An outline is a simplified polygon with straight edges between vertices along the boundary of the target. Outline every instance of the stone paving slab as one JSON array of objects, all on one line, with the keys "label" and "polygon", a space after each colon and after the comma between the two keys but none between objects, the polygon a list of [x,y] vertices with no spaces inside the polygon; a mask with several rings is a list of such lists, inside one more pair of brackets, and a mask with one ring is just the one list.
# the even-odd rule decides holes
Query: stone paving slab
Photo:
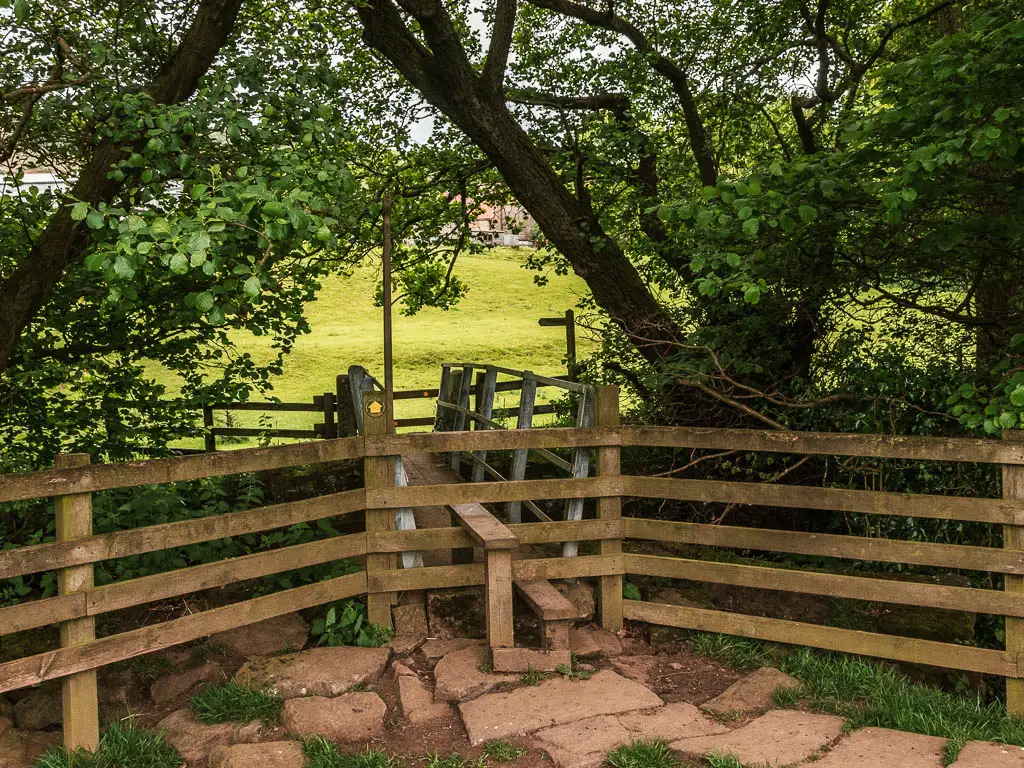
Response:
[{"label": "stone paving slab", "polygon": [[333,698],[319,697],[296,698],[285,701],[281,715],[281,725],[289,733],[301,739],[321,735],[331,741],[346,742],[363,741],[383,730],[383,722],[387,709],[385,702],[374,692],[354,692]]},{"label": "stone paving slab", "polygon": [[998,744],[987,742],[973,741],[966,744],[951,768],[1024,768],[1024,748],[1013,745]]},{"label": "stone paving slab", "polygon": [[219,748],[212,753],[209,763],[209,768],[304,768],[306,762],[302,746],[298,741],[283,741],[229,746]]},{"label": "stone paving slab", "polygon": [[735,682],[721,694],[702,706],[706,710],[719,713],[744,712],[754,712],[770,709],[774,704],[774,693],[780,689],[798,689],[803,686],[798,680],[775,668],[763,667]]},{"label": "stone paving slab", "polygon": [[729,727],[714,720],[689,703],[681,702],[667,705],[653,712],[638,712],[620,715],[619,720],[630,733],[634,740],[645,739],[663,740],[668,742],[694,737],[722,734],[730,731]]},{"label": "stone paving slab", "polygon": [[[771,711],[742,727],[724,734],[683,739],[672,742],[671,747],[686,754],[701,757],[708,754],[733,755],[743,764],[758,765],[766,763],[779,768],[797,763],[817,754],[821,748],[829,744],[841,735],[845,719],[840,717],[796,711],[775,710]],[[885,768],[904,767],[899,763],[889,763]]]},{"label": "stone paving slab", "polygon": [[922,768],[942,768],[946,739],[880,728],[864,728],[853,732],[843,739],[821,759],[814,763],[815,768]]},{"label": "stone paving slab", "polygon": [[390,648],[366,648],[341,646],[317,648],[290,655],[250,660],[239,669],[235,676],[240,682],[258,687],[266,687],[284,699],[306,696],[338,696],[354,686],[375,682],[381,675],[390,657]]},{"label": "stone paving slab", "polygon": [[486,692],[502,684],[516,682],[521,676],[517,675],[483,671],[487,662],[488,650],[484,645],[472,645],[446,654],[437,664],[434,670],[435,681],[434,698],[438,701],[461,701]]},{"label": "stone paving slab", "polygon": [[537,686],[524,687],[503,693],[491,693],[461,704],[460,709],[470,740],[475,745],[490,739],[498,739],[577,721],[592,717],[652,708],[663,705],[663,701],[650,690],[611,671],[600,671],[589,679],[574,681],[563,677],[547,680]]}]

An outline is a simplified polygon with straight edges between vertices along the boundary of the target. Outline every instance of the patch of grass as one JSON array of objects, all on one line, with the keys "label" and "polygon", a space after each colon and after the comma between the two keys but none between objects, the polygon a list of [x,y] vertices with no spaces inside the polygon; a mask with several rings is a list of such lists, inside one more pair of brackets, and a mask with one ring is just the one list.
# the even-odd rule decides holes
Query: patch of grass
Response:
[{"label": "patch of grass", "polygon": [[340,753],[334,744],[322,737],[318,736],[303,742],[303,749],[306,760],[307,768],[397,768],[397,762],[395,758],[380,750],[367,749],[358,753]]},{"label": "patch of grass", "polygon": [[[708,768],[753,768],[744,765],[734,756],[730,754],[726,755],[710,754],[705,759]],[[771,768],[765,765],[764,768]]]},{"label": "patch of grass", "polygon": [[345,693],[353,693],[366,692],[370,691],[370,686],[364,683],[360,683],[351,686],[345,690]]},{"label": "patch of grass", "polygon": [[592,676],[591,672],[587,670],[577,669],[569,665],[562,664],[556,667],[556,671],[568,679],[573,681],[586,680]]},{"label": "patch of grass", "polygon": [[694,653],[720,662],[739,669],[753,669],[772,664],[772,660],[770,655],[759,641],[719,634],[701,633],[692,639],[692,646]]},{"label": "patch of grass", "polygon": [[486,762],[483,756],[475,760],[468,759],[457,753],[453,753],[443,758],[436,753],[429,753],[421,760],[426,766],[426,768],[485,768]]},{"label": "patch of grass", "polygon": [[209,685],[202,688],[198,694],[191,699],[191,708],[198,721],[206,724],[229,723],[243,724],[256,720],[269,724],[275,724],[279,719],[283,701],[278,697],[264,690],[249,687],[235,681],[230,681],[222,685]]},{"label": "patch of grass", "polygon": [[643,740],[622,746],[608,753],[605,763],[612,768],[678,768],[680,762],[671,751],[666,742],[659,740]]},{"label": "patch of grass", "polygon": [[534,686],[538,685],[543,681],[552,677],[552,673],[535,670],[531,667],[528,667],[528,670],[521,676],[520,681],[523,685],[530,686]]},{"label": "patch of grass", "polygon": [[742,668],[774,666],[800,680],[804,687],[802,691],[777,691],[774,699],[781,705],[788,705],[805,696],[810,709],[843,716],[852,729],[871,726],[901,730],[948,739],[945,758],[947,764],[953,763],[966,741],[985,740],[1024,746],[1024,719],[1007,714],[1004,706],[997,702],[986,704],[980,697],[949,693],[914,682],[892,668],[863,661],[855,657],[803,648],[792,652],[778,648],[769,648],[756,641],[705,634],[693,638],[693,652]]},{"label": "patch of grass", "polygon": [[53,749],[40,756],[32,768],[182,768],[184,761],[177,751],[163,740],[161,735],[133,727],[130,722],[115,722],[102,735],[96,753],[89,753],[82,750],[69,751],[62,748]]},{"label": "patch of grass", "polygon": [[129,667],[132,673],[136,678],[145,683],[149,683],[155,680],[161,676],[175,670],[175,666],[171,660],[165,657],[147,655],[138,657],[132,660]]},{"label": "patch of grass", "polygon": [[484,755],[502,763],[513,762],[527,753],[526,749],[509,741],[501,740],[490,740],[485,743],[484,748]]},{"label": "patch of grass", "polygon": [[777,706],[784,707],[792,707],[804,697],[805,693],[802,688],[790,688],[784,687],[776,690],[773,695],[774,702]]}]

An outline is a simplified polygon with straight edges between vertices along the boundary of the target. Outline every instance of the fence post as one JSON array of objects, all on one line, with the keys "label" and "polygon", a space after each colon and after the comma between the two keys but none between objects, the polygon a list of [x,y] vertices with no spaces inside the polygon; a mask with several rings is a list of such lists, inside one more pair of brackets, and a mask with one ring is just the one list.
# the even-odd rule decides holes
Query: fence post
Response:
[{"label": "fence post", "polygon": [[[473,366],[463,366],[458,391],[459,395],[455,403],[463,409],[468,409],[473,380]],[[464,431],[467,421],[467,414],[463,411],[456,411],[454,418],[453,431]],[[457,472],[461,470],[461,456],[460,451],[456,450],[451,453],[451,467]]]},{"label": "fence post", "polygon": [[[438,402],[452,402],[451,395],[451,391],[453,379],[451,367],[442,367],[438,398]],[[450,413],[447,409],[437,406],[436,411],[434,428],[434,432],[447,431]]]},{"label": "fence post", "polygon": [[[601,576],[599,601],[602,627],[615,633],[623,627],[622,575]],[[595,427],[617,427],[619,423],[619,388],[615,386],[597,386],[595,394]],[[621,474],[621,449],[616,447],[601,447],[597,449],[597,475],[601,477],[617,476]],[[622,497],[605,497],[597,500],[597,518],[604,520],[621,520]],[[599,552],[603,555],[616,555],[622,553],[622,542],[621,538],[601,540]]]},{"label": "fence post", "polygon": [[[68,675],[62,681],[63,733],[65,747],[70,750],[81,748],[93,751],[98,747],[99,730],[97,674],[95,669]],[[60,496],[55,499],[56,525],[56,537],[59,542],[92,536],[92,506],[91,493]],[[90,564],[58,569],[58,593],[62,595],[92,590],[94,582],[94,565]],[[95,640],[95,619],[89,617],[63,622],[60,626],[60,641],[62,647],[76,646]],[[65,469],[87,465],[91,462],[88,454],[63,454],[55,457],[54,468]]]},{"label": "fence post", "polygon": [[203,405],[203,414],[205,433],[205,452],[216,452],[216,438],[212,431],[214,425],[213,408],[209,405]]},{"label": "fence post", "polygon": [[[489,421],[493,415],[493,409],[495,398],[497,371],[493,366],[488,366],[478,383],[476,412]],[[473,462],[472,482],[482,482],[484,478],[484,467],[482,463],[486,461],[487,451],[479,451],[475,454],[477,461]],[[474,429],[490,429],[489,425],[483,422],[477,422]]]},{"label": "fence post", "polygon": [[347,374],[341,374],[336,377],[336,405],[338,420],[338,432],[340,436],[348,437],[357,435],[356,421],[350,388]]},{"label": "fence post", "polygon": [[512,549],[485,549],[485,603],[486,629],[489,648],[514,648],[512,577]]},{"label": "fence post", "polygon": [[[383,393],[363,391],[362,396],[363,431],[365,438],[393,434],[393,425],[388,421]],[[364,486],[368,491],[395,487],[395,460],[393,456],[366,456],[364,460]],[[368,618],[371,623],[384,627],[392,627],[391,607],[394,593],[384,592],[370,592],[367,596],[367,608]],[[394,513],[387,509],[367,509],[365,513],[365,527],[367,534],[394,530]],[[373,577],[396,568],[397,559],[393,553],[368,553],[366,557],[367,580],[372,582]]]},{"label": "fence post", "polygon": [[322,408],[324,419],[324,439],[332,439],[338,437],[335,419],[335,394],[328,392],[323,394],[322,403]]},{"label": "fence post", "polygon": [[[1016,662],[1019,670],[1024,653],[1024,619],[1019,618],[1005,617],[1005,644],[1006,650]],[[1003,498],[1018,500],[1024,499],[1024,466],[1004,464],[1002,468]],[[1024,678],[1006,678],[1006,690],[1007,710],[1009,714],[1024,715]],[[1003,530],[1003,547],[1009,549],[1024,550],[1024,525],[1004,525]],[[1004,588],[1006,592],[1024,593],[1024,576],[1005,574],[1004,579]],[[1003,430],[1003,439],[1018,441],[1024,440],[1024,430]]]},{"label": "fence post", "polygon": [[[532,371],[524,371],[523,375],[520,402],[517,417],[516,429],[530,429],[532,425],[537,389],[537,382]],[[512,464],[509,480],[516,481],[525,479],[528,457],[528,449],[516,449],[513,453]],[[509,501],[506,507],[506,512],[509,522],[514,524],[522,522],[521,501]]]}]

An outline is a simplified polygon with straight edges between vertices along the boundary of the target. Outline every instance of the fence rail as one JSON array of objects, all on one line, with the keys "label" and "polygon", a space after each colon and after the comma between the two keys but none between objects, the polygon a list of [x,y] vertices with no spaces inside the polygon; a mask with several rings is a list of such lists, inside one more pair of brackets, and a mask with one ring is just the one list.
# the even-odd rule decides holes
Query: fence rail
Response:
[{"label": "fence rail", "polygon": [[[0,664],[0,693],[62,677],[78,701],[89,699],[98,667],[297,610],[356,595],[368,595],[373,621],[390,624],[391,596],[398,591],[484,584],[488,595],[500,595],[516,579],[599,578],[600,618],[605,627],[616,630],[624,619],[742,636],[1005,676],[1010,712],[1024,713],[1024,672],[1019,661],[1024,644],[1024,481],[1024,441],[923,438],[619,426],[615,388],[597,388],[592,405],[595,425],[573,428],[445,431],[428,434],[381,434],[379,423],[364,436],[112,465],[89,465],[84,457],[63,457],[53,470],[0,476],[0,502],[57,497],[57,541],[0,552],[0,579],[53,570],[61,574],[59,595],[0,608],[0,635],[61,623],[62,648]],[[656,447],[878,457],[923,461],[992,463],[1004,466],[1004,498],[984,499],[801,486],[621,475],[620,452],[625,447]],[[1005,649],[987,649],[754,616],[622,599],[621,579],[628,574],[1001,616],[1007,620]],[[294,502],[92,536],[90,494],[112,489],[343,460],[363,459],[366,487]],[[623,497],[793,508],[815,516],[834,512],[953,520],[1001,526],[1004,547],[969,546],[764,528],[680,522],[620,516]],[[361,512],[366,511],[366,531],[96,587],[91,584],[91,566],[102,561]],[[523,450],[571,449],[589,465],[596,450],[596,475],[537,480],[513,479],[461,484],[395,487],[393,457],[408,453],[506,452],[512,464]],[[364,559],[362,571],[99,639],[92,638],[95,616],[157,600],[345,558]],[[979,589],[701,559],[705,546],[989,572],[1005,576],[1005,589]],[[510,518],[505,525],[475,511],[459,511],[461,527],[393,531],[394,510],[412,507],[561,500],[582,505],[583,499],[596,499],[595,516],[562,520],[525,523]],[[427,549],[457,549],[484,543],[489,564],[401,568],[396,555]],[[577,556],[508,560],[508,545],[594,543]],[[90,745],[94,728],[89,706],[71,709],[64,728],[68,746]],[[638,554],[630,543],[636,539],[693,546],[686,558]]]}]

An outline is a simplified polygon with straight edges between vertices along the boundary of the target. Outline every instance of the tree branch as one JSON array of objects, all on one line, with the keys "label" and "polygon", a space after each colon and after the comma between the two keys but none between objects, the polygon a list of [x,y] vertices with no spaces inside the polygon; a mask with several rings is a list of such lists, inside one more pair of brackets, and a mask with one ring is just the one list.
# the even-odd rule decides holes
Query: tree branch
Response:
[{"label": "tree branch", "polygon": [[490,43],[481,78],[485,87],[496,92],[502,88],[512,41],[517,13],[517,0],[497,0],[495,19],[492,31]]}]

